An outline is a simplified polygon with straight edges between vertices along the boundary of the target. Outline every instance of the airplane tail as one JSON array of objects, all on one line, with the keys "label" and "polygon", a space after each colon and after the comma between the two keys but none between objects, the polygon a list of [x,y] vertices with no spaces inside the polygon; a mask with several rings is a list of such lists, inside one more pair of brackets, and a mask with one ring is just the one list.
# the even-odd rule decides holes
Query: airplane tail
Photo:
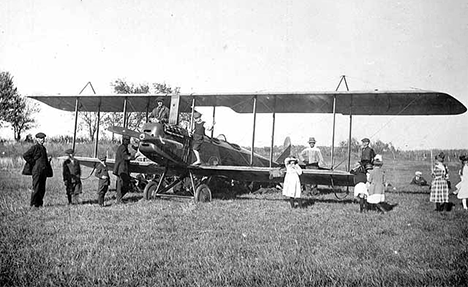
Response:
[{"label": "airplane tail", "polygon": [[285,159],[290,155],[291,149],[291,142],[290,137],[286,137],[284,143],[284,150],[281,155],[277,158],[276,162],[279,164],[283,164]]}]

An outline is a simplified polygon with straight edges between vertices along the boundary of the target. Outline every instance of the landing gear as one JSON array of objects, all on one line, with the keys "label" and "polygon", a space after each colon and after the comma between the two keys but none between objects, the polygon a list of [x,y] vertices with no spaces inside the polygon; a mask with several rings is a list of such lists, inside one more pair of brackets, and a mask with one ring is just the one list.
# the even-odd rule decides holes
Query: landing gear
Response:
[{"label": "landing gear", "polygon": [[207,179],[198,179],[190,172],[185,173],[177,176],[173,176],[167,177],[167,171],[160,176],[158,180],[155,179],[148,182],[143,191],[143,199],[149,200],[155,197],[168,197],[189,198],[193,198],[197,202],[210,202],[212,198],[211,190],[206,183]]},{"label": "landing gear", "polygon": [[207,184],[200,184],[196,189],[196,191],[194,197],[195,202],[210,202],[212,199],[211,191]]}]

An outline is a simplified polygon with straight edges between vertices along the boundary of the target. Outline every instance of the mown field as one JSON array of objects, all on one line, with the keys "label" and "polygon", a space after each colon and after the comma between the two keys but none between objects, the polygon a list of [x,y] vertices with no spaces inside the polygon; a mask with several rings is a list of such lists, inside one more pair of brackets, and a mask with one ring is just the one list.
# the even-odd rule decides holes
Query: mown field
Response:
[{"label": "mown field", "polygon": [[[449,196],[454,206],[450,212],[434,212],[434,205],[429,202],[428,188],[407,185],[416,170],[421,170],[425,179],[430,179],[428,162],[385,162],[384,168],[392,189],[387,194],[387,201],[392,208],[388,213],[383,215],[373,211],[361,214],[351,195],[340,201],[327,189],[319,196],[307,196],[306,209],[291,209],[279,191],[264,190],[227,199],[216,197],[211,203],[196,204],[190,200],[179,199],[142,201],[140,193],[125,195],[126,205],[115,205],[115,192],[108,192],[105,207],[101,209],[96,203],[97,181],[92,177],[84,180],[83,204],[68,207],[61,177],[60,163],[54,163],[55,176],[48,180],[44,208],[30,211],[29,204],[31,178],[20,175],[21,162],[4,162],[0,164],[0,286],[291,286],[466,286],[468,281],[468,212],[463,212],[459,200],[453,195]],[[459,180],[456,174],[458,163],[450,163],[453,185]],[[85,168],[83,173],[87,176],[91,170]]]}]

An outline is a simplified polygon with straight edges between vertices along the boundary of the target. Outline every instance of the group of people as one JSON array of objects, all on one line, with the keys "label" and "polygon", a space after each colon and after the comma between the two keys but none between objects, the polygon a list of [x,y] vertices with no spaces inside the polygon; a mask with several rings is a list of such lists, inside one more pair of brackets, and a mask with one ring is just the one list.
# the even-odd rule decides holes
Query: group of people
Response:
[{"label": "group of people", "polygon": [[[51,158],[48,154],[44,144],[46,136],[43,132],[38,132],[35,137],[36,143],[29,148],[23,155],[26,162],[22,174],[32,176],[32,189],[30,202],[30,206],[36,208],[43,206],[43,200],[46,189],[46,179],[53,176],[51,164]],[[80,194],[82,194],[82,179],[81,165],[79,160],[75,158],[75,153],[73,149],[68,149],[64,152],[67,156],[62,165],[62,175],[68,203],[72,205],[80,203]],[[117,177],[116,184],[116,199],[117,203],[122,203],[122,197],[128,192],[130,184],[129,162],[133,157],[127,148],[131,139],[125,135],[122,140],[122,144],[117,148],[115,163],[113,173]],[[96,167],[94,175],[98,178],[98,204],[104,207],[104,198],[110,184],[109,169],[106,163],[107,156],[103,155],[99,157],[99,163]]]},{"label": "group of people", "polygon": [[354,196],[359,199],[360,212],[364,212],[368,210],[370,206],[374,206],[380,213],[386,213],[386,211],[382,204],[385,202],[385,175],[382,169],[383,161],[382,155],[376,154],[374,150],[369,146],[370,142],[369,138],[364,138],[360,141],[362,142],[361,158],[359,162],[357,162],[351,172],[354,176],[355,187],[354,190]]},{"label": "group of people", "polygon": [[[366,211],[369,205],[374,205],[378,211],[385,213],[386,209],[380,204],[385,202],[385,180],[384,173],[381,168],[383,164],[383,160],[381,155],[376,155],[374,151],[369,145],[370,140],[367,138],[362,139],[361,159],[356,165],[352,171],[355,176],[355,187],[354,192],[356,197],[360,198],[360,212]],[[303,171],[299,164],[299,160],[294,156],[290,156],[285,159],[286,171],[283,186],[282,194],[288,198],[292,208],[303,208],[302,197],[302,186],[300,182],[300,176]],[[318,169],[324,166],[324,161],[320,149],[315,147],[316,141],[314,137],[310,137],[308,142],[309,146],[300,153],[300,159],[304,164],[306,169]],[[310,185],[306,185],[306,190],[310,191]],[[315,184],[314,189],[318,188]]]},{"label": "group of people", "polygon": [[[52,169],[50,163],[51,159],[44,146],[46,135],[41,132],[36,134],[35,139],[36,143],[28,151],[23,154],[26,164],[22,174],[28,175],[32,175],[33,184],[33,188],[31,196],[30,205],[34,207],[39,207],[43,205],[43,198],[45,194],[46,184],[47,177],[52,177]],[[122,203],[122,197],[130,190],[131,180],[129,169],[130,160],[134,159],[134,155],[129,152],[130,137],[123,135],[122,142],[117,149],[115,159],[115,163],[112,173],[117,177],[116,184],[116,200],[117,204]],[[75,157],[75,152],[72,148],[64,151],[68,158],[63,162],[62,169],[62,175],[67,197],[68,204],[78,204],[80,201],[80,194],[82,193],[81,170],[81,164]],[[200,155],[200,150],[204,140],[205,130],[211,130],[214,126],[208,126],[201,118],[202,114],[195,110],[193,127],[189,131],[192,138],[192,149],[196,159],[193,165],[200,165],[202,162]],[[98,184],[98,204],[104,207],[104,197],[108,190],[110,184],[109,169],[106,162],[107,157],[104,155],[98,157],[100,162],[97,164],[94,175],[99,179]],[[169,110],[164,104],[162,98],[157,98],[157,105],[151,113],[152,121],[164,124],[168,123],[169,114]]]}]

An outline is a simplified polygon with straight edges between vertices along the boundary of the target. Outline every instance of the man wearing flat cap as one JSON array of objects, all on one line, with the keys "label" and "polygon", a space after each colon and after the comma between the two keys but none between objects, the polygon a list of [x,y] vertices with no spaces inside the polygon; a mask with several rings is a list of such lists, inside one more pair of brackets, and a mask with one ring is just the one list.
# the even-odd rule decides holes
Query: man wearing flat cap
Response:
[{"label": "man wearing flat cap", "polygon": [[168,108],[165,106],[164,106],[162,98],[158,98],[157,101],[157,107],[153,109],[150,116],[153,117],[155,122],[162,123],[166,123],[168,122],[169,114],[169,108]]},{"label": "man wearing flat cap", "polygon": [[46,134],[40,132],[35,135],[36,144],[23,154],[23,157],[27,163],[25,167],[29,165],[30,169],[29,171],[23,170],[23,174],[32,175],[32,182],[33,190],[31,195],[30,206],[33,207],[39,207],[43,206],[43,198],[45,194],[46,182],[47,177],[52,177],[52,169],[50,163],[51,158],[47,156],[47,151],[44,145]]},{"label": "man wearing flat cap", "polygon": [[122,197],[129,191],[130,183],[131,178],[130,177],[129,168],[130,160],[134,158],[131,154],[128,149],[128,145],[130,144],[130,137],[125,135],[122,138],[122,144],[118,148],[116,152],[115,158],[115,162],[113,172],[113,174],[117,176],[116,185],[116,201],[118,205],[122,203]]},{"label": "man wearing flat cap", "polygon": [[[306,169],[319,169],[321,165],[322,167],[325,165],[324,162],[323,157],[319,148],[315,146],[316,142],[315,138],[314,137],[310,137],[308,141],[309,145],[309,147],[304,149],[300,154],[300,158],[304,163],[306,167]],[[310,192],[310,185],[306,183],[306,191]],[[317,185],[313,185],[314,192],[318,191],[317,190]]]},{"label": "man wearing flat cap", "polygon": [[81,173],[81,169],[80,162],[74,157],[74,153],[73,149],[68,149],[64,152],[68,157],[63,163],[62,170],[63,180],[66,187],[66,195],[67,193],[68,204],[79,204],[79,197],[82,192]]},{"label": "man wearing flat cap", "polygon": [[367,171],[368,170],[372,169],[373,165],[373,161],[376,155],[374,150],[370,147],[369,148],[370,141],[368,138],[364,138],[360,141],[362,142],[361,149],[361,165],[365,167]]}]

